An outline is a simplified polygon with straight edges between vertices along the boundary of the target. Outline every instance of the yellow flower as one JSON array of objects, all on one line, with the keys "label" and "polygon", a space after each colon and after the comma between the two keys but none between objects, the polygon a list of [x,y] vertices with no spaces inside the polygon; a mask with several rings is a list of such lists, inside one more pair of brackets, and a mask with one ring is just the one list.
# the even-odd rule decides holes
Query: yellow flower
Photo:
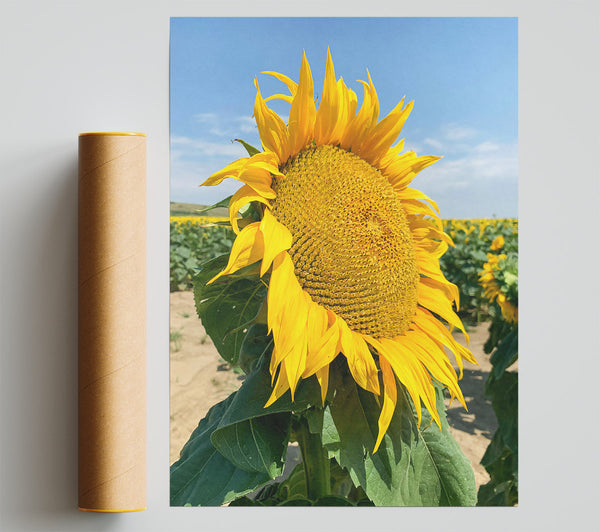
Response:
[{"label": "yellow flower", "polygon": [[487,253],[488,262],[483,264],[483,270],[479,275],[481,285],[484,289],[484,295],[490,301],[496,301],[500,307],[502,315],[506,321],[513,323],[518,323],[518,307],[509,302],[497,283],[494,273],[500,269],[498,264],[500,260],[507,259],[505,254],[496,255]]},{"label": "yellow flower", "polygon": [[504,245],[505,241],[504,242],[504,238],[501,234],[495,238],[490,247],[491,250],[494,251],[500,250]]},{"label": "yellow flower", "polygon": [[[397,397],[396,378],[405,386],[415,405],[420,423],[422,402],[440,426],[432,378],[447,386],[452,396],[465,403],[445,348],[454,354],[462,376],[462,359],[476,363],[470,351],[457,343],[439,317],[465,332],[452,306],[459,298],[458,288],[446,280],[437,261],[453,241],[443,232],[437,204],[420,191],[407,187],[416,174],[440,158],[432,156],[418,156],[411,151],[402,154],[403,140],[393,146],[414,104],[401,102],[384,118],[378,121],[379,101],[370,76],[363,84],[364,99],[358,112],[356,94],[346,86],[342,78],[336,80],[333,64],[328,50],[325,79],[318,110],[315,105],[312,74],[304,53],[298,83],[279,73],[265,71],[285,84],[291,95],[278,94],[263,100],[257,81],[254,112],[264,152],[237,160],[208,178],[203,185],[216,185],[229,177],[245,183],[230,200],[230,221],[237,234],[226,268],[209,282],[261,260],[260,276],[271,270],[267,299],[268,325],[275,343],[269,368],[275,385],[267,407],[289,390],[293,399],[299,380],[315,375],[320,384],[323,402],[327,393],[330,363],[341,353],[345,358],[353,378],[359,386],[382,397],[376,452],[393,415]],[[262,220],[247,225],[240,231],[237,220],[238,211],[249,202],[260,202],[264,207]],[[276,97],[291,104],[287,125],[265,102]]]}]

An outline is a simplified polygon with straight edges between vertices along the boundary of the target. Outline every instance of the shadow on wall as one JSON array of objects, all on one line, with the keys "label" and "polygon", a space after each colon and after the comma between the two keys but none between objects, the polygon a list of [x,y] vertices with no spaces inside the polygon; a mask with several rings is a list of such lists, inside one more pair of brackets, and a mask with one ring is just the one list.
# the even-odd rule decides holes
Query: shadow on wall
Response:
[{"label": "shadow on wall", "polygon": [[[0,433],[2,488],[0,499],[3,530],[14,530],[16,525],[33,530],[58,530],[65,521],[81,520],[85,516],[76,510],[77,502],[77,136],[71,142],[48,147],[47,141],[38,152],[34,147],[4,163],[3,178],[8,183],[7,189],[26,190],[24,197],[11,196],[3,225],[8,246],[13,256],[3,258],[3,300],[11,302],[2,321],[7,330],[3,337],[2,367],[0,373],[0,407],[4,428]],[[23,186],[23,182],[9,184],[11,179],[30,180],[31,187]],[[107,515],[103,524],[109,524],[114,519]],[[90,518],[82,525],[81,530],[89,527]]]}]

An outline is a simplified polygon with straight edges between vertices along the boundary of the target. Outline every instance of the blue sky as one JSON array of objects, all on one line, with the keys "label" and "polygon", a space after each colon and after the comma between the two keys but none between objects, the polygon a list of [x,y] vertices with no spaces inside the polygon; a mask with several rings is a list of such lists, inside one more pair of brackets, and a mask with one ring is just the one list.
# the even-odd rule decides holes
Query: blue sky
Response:
[{"label": "blue sky", "polygon": [[[517,18],[172,18],[171,23],[170,125],[171,129],[171,201],[212,204],[234,192],[241,184],[231,179],[216,187],[198,187],[208,176],[247,152],[231,139],[241,138],[260,148],[260,139],[252,116],[255,94],[253,79],[257,75],[263,95],[288,91],[282,83],[260,72],[267,70],[282,72],[297,81],[303,49],[311,66],[317,96],[322,90],[327,47],[331,50],[337,78],[341,76],[362,102],[362,86],[355,80],[366,79],[369,70],[380,100],[380,118],[384,117],[403,96],[416,102],[400,136],[405,138],[405,146],[419,154],[444,155],[443,159],[416,176],[411,186],[425,192],[438,202],[443,218],[518,217]],[[284,117],[288,114],[289,105],[276,100],[271,106]]]}]

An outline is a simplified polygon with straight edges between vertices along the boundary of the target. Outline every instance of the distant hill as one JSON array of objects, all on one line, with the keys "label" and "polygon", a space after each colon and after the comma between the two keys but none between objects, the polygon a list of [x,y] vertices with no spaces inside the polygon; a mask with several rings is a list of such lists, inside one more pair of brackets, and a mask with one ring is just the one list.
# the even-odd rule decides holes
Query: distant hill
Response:
[{"label": "distant hill", "polygon": [[170,216],[217,216],[228,217],[228,209],[224,207],[214,209],[201,213],[198,212],[207,208],[207,206],[198,204],[187,203],[171,202],[170,205]]}]

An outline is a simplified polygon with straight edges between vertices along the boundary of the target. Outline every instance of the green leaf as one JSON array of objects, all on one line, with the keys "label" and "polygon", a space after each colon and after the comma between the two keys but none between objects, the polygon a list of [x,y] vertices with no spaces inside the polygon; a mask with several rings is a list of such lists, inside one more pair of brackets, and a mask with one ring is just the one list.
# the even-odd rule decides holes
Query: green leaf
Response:
[{"label": "green leaf", "polygon": [[212,444],[229,460],[238,467],[248,471],[263,472],[274,478],[282,473],[289,435],[291,412],[299,412],[321,402],[318,382],[313,377],[299,382],[293,403],[289,391],[266,409],[264,406],[272,393],[271,378],[268,367],[270,351],[262,357],[258,366],[245,380],[221,418],[211,437]]},{"label": "green leaf", "polygon": [[250,156],[260,153],[260,150],[252,146],[243,140],[241,139],[234,139],[234,141],[241,143],[247,151]]},{"label": "green leaf", "polygon": [[313,505],[312,501],[309,500],[304,498],[297,497],[297,498],[288,499],[278,504],[277,506],[311,506]]},{"label": "green leaf", "polygon": [[224,207],[228,207],[230,201],[232,197],[232,195],[230,195],[217,203],[213,205],[197,211],[199,215],[200,214],[207,212],[214,209]]},{"label": "green leaf", "polygon": [[480,463],[487,469],[490,466],[495,462],[501,459],[504,452],[506,448],[500,431],[498,429],[494,435],[483,456]]},{"label": "green leaf", "polygon": [[267,334],[267,326],[264,324],[253,324],[248,330],[242,342],[239,354],[238,363],[241,368],[246,374],[250,374],[257,366],[261,357],[266,354],[268,350],[272,350],[273,344],[273,340],[271,335]]},{"label": "green leaf", "polygon": [[278,500],[285,500],[298,497],[305,498],[307,497],[307,492],[306,479],[304,470],[304,466],[301,462],[293,469],[288,478],[280,483],[277,495]]},{"label": "green leaf", "polygon": [[211,440],[216,448],[228,459],[238,467],[250,472],[265,473],[272,479],[282,474],[289,436],[290,412],[267,415],[258,414],[247,419],[228,425],[222,426],[213,433]]},{"label": "green leaf", "polygon": [[262,501],[258,501],[247,497],[242,497],[232,501],[229,505],[229,507],[235,507],[239,506],[244,507],[261,507],[269,505]]},{"label": "green leaf", "polygon": [[473,251],[472,257],[477,261],[483,263],[487,262],[487,254],[482,251],[478,250],[474,252]]},{"label": "green leaf", "polygon": [[501,339],[496,349],[491,356],[490,361],[494,367],[493,368],[494,377],[497,379],[501,377],[502,373],[516,361],[518,357],[518,328],[513,326],[506,336]]},{"label": "green leaf", "polygon": [[518,374],[514,372],[504,372],[499,379],[494,378],[493,373],[487,380],[485,393],[492,401],[492,405],[498,421],[498,429],[501,433],[505,444],[508,448],[514,452],[518,452]]},{"label": "green leaf", "polygon": [[314,506],[355,506],[355,504],[349,500],[345,498],[334,495],[329,495],[322,497],[311,504]]},{"label": "green leaf", "polygon": [[422,496],[425,487],[430,489],[429,496],[433,496],[434,501],[439,498],[441,506],[474,506],[476,502],[476,488],[473,470],[469,461],[462,452],[459,445],[449,432],[449,427],[446,417],[443,396],[443,392],[440,388],[436,388],[436,397],[437,409],[440,414],[442,430],[432,421],[428,412],[423,415],[422,426],[419,430],[423,444],[418,446],[418,453],[422,453],[425,466],[419,481],[422,487]]},{"label": "green leaf", "polygon": [[204,264],[201,270],[193,279],[194,297],[197,313],[207,333],[211,338],[220,355],[228,362],[233,365],[237,363],[241,345],[246,332],[246,327],[256,318],[267,292],[267,288],[257,275],[249,276],[244,276],[241,270],[239,274],[222,277],[210,285],[205,284],[226,267],[229,255],[223,255]]},{"label": "green leaf", "polygon": [[341,378],[339,372],[334,372],[333,378],[336,389],[336,397],[325,411],[323,426],[323,443],[330,456],[349,472],[355,486],[361,486],[368,497],[377,506],[437,506],[442,505],[465,506],[474,505],[476,498],[474,474],[470,464],[449,432],[443,406],[443,393],[438,390],[438,408],[442,422],[442,432],[434,423],[430,424],[430,416],[424,412],[421,429],[417,427],[416,419],[409,399],[403,387],[399,386],[398,403],[389,427],[377,453],[372,454],[378,429],[377,425],[380,407],[374,395],[359,388],[345,371]]},{"label": "green leaf", "polygon": [[265,351],[255,370],[244,381],[240,389],[224,401],[214,406],[200,423],[182,450],[181,457],[171,468],[171,505],[220,505],[231,501],[255,489],[281,474],[287,449],[291,412],[304,410],[320,402],[319,386],[314,377],[299,383],[293,403],[289,392],[268,408],[263,408],[271,393],[271,380],[268,368],[269,351]]},{"label": "green leaf", "polygon": [[516,480],[510,480],[498,483],[491,481],[479,487],[477,506],[513,506],[518,503],[518,484]]},{"label": "green leaf", "polygon": [[236,393],[214,406],[209,411],[207,415],[199,424],[182,450],[180,459],[171,466],[170,473],[170,500],[172,506],[183,506],[187,504],[205,506],[217,506],[228,503],[241,496],[254,490],[269,481],[270,477],[266,473],[250,472],[238,468],[217,451],[210,441],[210,435],[218,424],[223,414],[229,408]]}]

